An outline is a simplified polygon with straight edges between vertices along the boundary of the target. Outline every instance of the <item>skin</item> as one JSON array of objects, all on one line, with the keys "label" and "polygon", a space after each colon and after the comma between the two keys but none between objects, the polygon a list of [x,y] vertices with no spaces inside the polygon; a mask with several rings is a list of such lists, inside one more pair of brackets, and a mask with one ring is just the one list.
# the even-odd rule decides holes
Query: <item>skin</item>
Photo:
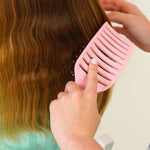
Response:
[{"label": "skin", "polygon": [[[56,100],[52,101],[50,105],[50,121],[52,132],[58,144],[62,150],[103,150],[99,145],[93,138],[94,135],[100,122],[100,117],[97,110],[97,95],[96,91],[97,85],[97,65],[90,64],[88,74],[87,84],[85,90],[81,90],[79,86],[73,81],[69,81],[66,85],[64,91],[59,93]],[[100,0],[105,10],[112,11],[108,16],[111,22],[115,22],[123,25],[120,27],[114,27],[116,31],[124,35],[136,44],[138,47],[147,52],[150,52],[150,22],[144,15],[135,5],[124,0]]]},{"label": "skin", "polygon": [[131,3],[124,0],[101,0],[102,5],[105,10],[107,11],[111,11],[112,12],[108,13],[108,18],[109,18],[111,22],[120,23],[118,24],[124,25],[121,27],[114,27],[116,31],[124,35],[129,39],[135,43],[139,48],[147,52],[150,52],[150,22],[144,15],[137,6]]},{"label": "skin", "polygon": [[83,91],[75,82],[71,81],[70,81],[66,84],[65,89],[64,91],[59,93],[56,100],[53,100],[50,105],[50,120],[52,132],[56,140],[56,141],[62,150],[79,150],[81,149],[92,150],[93,148],[98,150],[102,150],[102,149],[99,145],[93,138],[100,122],[100,116],[97,109],[97,69],[98,65],[90,63],[89,68],[87,82],[86,87]]}]

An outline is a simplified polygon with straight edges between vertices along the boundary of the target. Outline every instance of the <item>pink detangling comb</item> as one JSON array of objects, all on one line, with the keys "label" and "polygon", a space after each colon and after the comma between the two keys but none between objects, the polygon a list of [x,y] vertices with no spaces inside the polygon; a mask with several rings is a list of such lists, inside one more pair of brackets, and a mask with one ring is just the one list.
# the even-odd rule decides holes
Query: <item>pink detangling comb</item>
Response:
[{"label": "pink detangling comb", "polygon": [[133,43],[125,39],[120,35],[110,26],[108,22],[106,22],[99,30],[88,44],[79,57],[76,62],[75,65],[74,71],[75,75],[75,81],[81,88],[85,88],[86,84],[88,69],[89,63],[92,58],[93,58],[97,59],[98,63],[98,67],[97,78],[98,76],[97,93],[102,92],[108,89],[112,86],[119,76],[125,67],[132,53],[134,47]]}]

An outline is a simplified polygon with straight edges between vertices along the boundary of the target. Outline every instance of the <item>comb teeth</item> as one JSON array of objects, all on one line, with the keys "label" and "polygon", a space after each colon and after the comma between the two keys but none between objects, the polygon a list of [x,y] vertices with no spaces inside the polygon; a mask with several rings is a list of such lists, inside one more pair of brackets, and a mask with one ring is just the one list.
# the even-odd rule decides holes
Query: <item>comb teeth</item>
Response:
[{"label": "comb teeth", "polygon": [[99,30],[85,48],[77,60],[75,64],[74,73],[75,71],[75,81],[80,87],[84,89],[86,85],[87,76],[90,59],[94,58],[97,59],[98,63],[98,67],[97,78],[98,76],[97,92],[102,92],[108,89],[112,86],[119,76],[123,70],[127,63],[132,53],[134,45],[133,43],[125,39],[121,36],[110,26],[108,22],[106,22]]}]

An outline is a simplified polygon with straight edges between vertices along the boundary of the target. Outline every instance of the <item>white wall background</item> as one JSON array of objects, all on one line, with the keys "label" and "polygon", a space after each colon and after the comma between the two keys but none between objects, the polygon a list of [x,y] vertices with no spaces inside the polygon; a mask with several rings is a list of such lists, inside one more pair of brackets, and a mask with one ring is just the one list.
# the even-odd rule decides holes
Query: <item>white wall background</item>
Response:
[{"label": "white wall background", "polygon": [[[109,134],[114,140],[114,145],[112,150],[146,150],[150,142],[150,53],[146,53],[139,49],[140,48],[135,47],[133,54],[128,64],[116,83],[111,100],[105,112],[95,138],[96,137],[100,136],[105,133]],[[150,0],[127,0],[137,5],[142,11],[150,20]]]}]

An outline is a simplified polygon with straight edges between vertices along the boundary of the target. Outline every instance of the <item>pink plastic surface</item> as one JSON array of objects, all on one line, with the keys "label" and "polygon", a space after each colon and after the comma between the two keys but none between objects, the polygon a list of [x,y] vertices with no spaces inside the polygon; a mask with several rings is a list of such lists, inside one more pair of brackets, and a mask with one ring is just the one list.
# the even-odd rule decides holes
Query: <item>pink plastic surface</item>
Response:
[{"label": "pink plastic surface", "polygon": [[98,76],[97,93],[102,92],[108,89],[112,86],[119,76],[125,67],[132,53],[135,44],[127,40],[120,35],[110,26],[108,22],[106,22],[99,30],[94,36],[83,51],[77,60],[75,64],[74,73],[75,71],[75,82],[83,89],[85,88],[86,84],[88,68],[88,64],[89,64],[91,58],[93,58],[97,59],[98,63],[98,69],[97,78]]}]

